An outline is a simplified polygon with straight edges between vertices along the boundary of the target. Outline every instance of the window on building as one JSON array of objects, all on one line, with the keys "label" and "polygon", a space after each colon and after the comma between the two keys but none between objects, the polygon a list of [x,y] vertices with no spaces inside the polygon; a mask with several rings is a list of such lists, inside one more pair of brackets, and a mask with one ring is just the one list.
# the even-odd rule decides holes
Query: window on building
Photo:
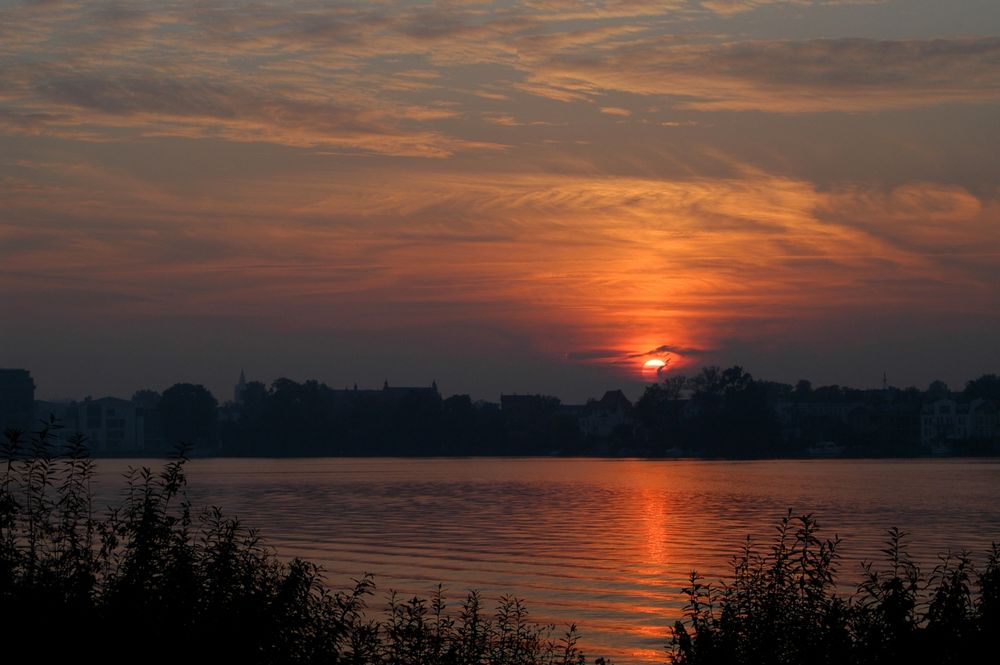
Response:
[{"label": "window on building", "polygon": [[89,405],[87,408],[87,429],[97,429],[101,428],[102,418],[102,408],[98,405]]}]

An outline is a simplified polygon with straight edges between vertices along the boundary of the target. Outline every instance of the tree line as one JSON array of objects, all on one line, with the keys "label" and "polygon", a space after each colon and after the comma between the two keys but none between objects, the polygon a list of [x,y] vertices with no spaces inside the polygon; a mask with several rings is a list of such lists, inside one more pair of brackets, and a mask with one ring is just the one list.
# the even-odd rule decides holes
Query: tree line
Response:
[{"label": "tree line", "polygon": [[[706,367],[691,376],[673,376],[647,387],[636,403],[592,399],[586,405],[566,405],[552,395],[519,395],[503,405],[472,400],[467,394],[442,398],[435,389],[363,390],[338,390],[316,381],[296,382],[282,377],[268,386],[257,381],[246,384],[239,403],[221,404],[201,385],[176,384],[160,394],[144,389],[132,398],[162,425],[164,442],[188,441],[196,443],[200,453],[235,455],[615,455],[784,456],[802,454],[809,446],[828,439],[846,445],[851,454],[904,455],[920,454],[920,418],[922,406],[945,398],[967,403],[984,399],[995,411],[1000,403],[1000,377],[990,373],[968,382],[959,392],[936,380],[925,389],[888,387],[874,391],[834,385],[815,387],[805,379],[793,385],[756,379],[740,366],[726,368]],[[995,453],[996,437],[958,441],[956,453]]]}]

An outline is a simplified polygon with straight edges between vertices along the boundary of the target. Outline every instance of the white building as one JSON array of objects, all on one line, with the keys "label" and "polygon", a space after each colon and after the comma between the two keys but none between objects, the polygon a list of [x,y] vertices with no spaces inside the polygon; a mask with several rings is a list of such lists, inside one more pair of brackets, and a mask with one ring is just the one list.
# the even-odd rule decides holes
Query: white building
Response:
[{"label": "white building", "polygon": [[926,446],[945,445],[952,442],[970,439],[990,439],[1000,433],[1000,410],[994,402],[978,399],[968,403],[961,403],[948,399],[941,399],[923,406],[921,414],[921,443]]},{"label": "white building", "polygon": [[69,427],[81,432],[85,435],[92,450],[101,453],[140,452],[145,450],[145,426],[143,410],[127,400],[111,397],[97,399],[88,399],[74,404],[76,420],[75,427]]}]

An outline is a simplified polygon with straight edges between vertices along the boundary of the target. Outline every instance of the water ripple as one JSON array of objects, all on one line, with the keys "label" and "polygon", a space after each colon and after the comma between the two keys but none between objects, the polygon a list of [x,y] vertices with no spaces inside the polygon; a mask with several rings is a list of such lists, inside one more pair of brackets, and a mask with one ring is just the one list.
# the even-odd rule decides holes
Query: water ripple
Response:
[{"label": "water ripple", "polygon": [[[897,526],[911,533],[911,555],[928,570],[949,547],[981,553],[1000,536],[1000,463],[978,460],[721,462],[563,459],[396,459],[216,460],[194,460],[188,468],[194,505],[219,505],[259,529],[282,557],[301,556],[321,564],[332,587],[345,586],[364,572],[375,572],[380,593],[372,606],[382,606],[389,588],[406,595],[427,595],[441,582],[457,605],[468,589],[478,589],[489,599],[510,592],[525,598],[536,620],[563,626],[576,621],[584,635],[582,644],[591,655],[609,655],[619,664],[662,662],[669,627],[679,615],[684,601],[679,591],[693,568],[714,579],[726,573],[732,555],[748,534],[766,546],[785,511],[816,514],[827,537],[842,536],[842,587],[849,591],[859,580],[861,560],[878,559],[887,527]],[[119,495],[122,472],[135,461],[102,460],[99,465],[99,494],[109,501]]]}]

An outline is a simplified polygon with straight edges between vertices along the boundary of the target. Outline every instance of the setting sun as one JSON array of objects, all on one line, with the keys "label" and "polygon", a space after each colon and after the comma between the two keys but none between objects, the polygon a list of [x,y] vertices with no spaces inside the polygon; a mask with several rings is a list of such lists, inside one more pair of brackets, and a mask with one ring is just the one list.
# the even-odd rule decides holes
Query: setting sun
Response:
[{"label": "setting sun", "polygon": [[668,362],[663,359],[659,358],[652,358],[645,361],[642,366],[642,373],[645,380],[652,380],[655,376],[657,381],[659,377],[665,370]]}]

